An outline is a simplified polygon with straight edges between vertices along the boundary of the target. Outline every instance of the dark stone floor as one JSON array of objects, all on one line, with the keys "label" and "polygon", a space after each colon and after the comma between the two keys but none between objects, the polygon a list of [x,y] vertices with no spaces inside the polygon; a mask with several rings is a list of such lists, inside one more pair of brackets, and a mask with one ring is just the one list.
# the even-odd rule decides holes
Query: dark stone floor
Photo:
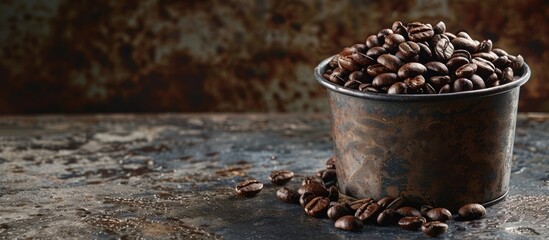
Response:
[{"label": "dark stone floor", "polygon": [[[289,187],[297,187],[304,176],[314,174],[333,153],[328,115],[263,115],[189,114],[183,115],[122,115],[7,117],[0,117],[0,238],[115,238],[274,239],[409,239],[424,238],[421,233],[401,230],[396,227],[366,226],[360,233],[349,233],[334,229],[332,220],[308,218],[300,206],[280,202],[275,196],[277,188],[268,182],[268,174],[274,169],[290,169],[296,173],[295,179],[289,183]],[[478,221],[463,222],[449,221],[449,231],[440,238],[453,239],[549,239],[549,115],[537,114],[520,114],[517,126],[510,192],[506,199],[488,209],[487,217]],[[242,199],[235,196],[233,189],[236,183],[251,176],[265,182],[265,189],[254,198]]]}]

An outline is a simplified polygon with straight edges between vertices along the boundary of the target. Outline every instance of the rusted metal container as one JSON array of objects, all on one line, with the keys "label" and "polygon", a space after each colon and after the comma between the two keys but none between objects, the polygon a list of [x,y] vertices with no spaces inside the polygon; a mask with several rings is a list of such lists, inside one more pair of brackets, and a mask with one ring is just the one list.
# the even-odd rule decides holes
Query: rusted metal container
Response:
[{"label": "rusted metal container", "polygon": [[465,203],[476,202],[488,205],[504,198],[508,192],[519,94],[519,87],[530,78],[530,68],[525,64],[523,76],[511,83],[491,88],[459,93],[424,95],[394,95],[374,93],[364,93],[334,84],[321,77],[331,57],[319,64],[314,72],[316,80],[328,89],[328,94],[332,115],[332,127],[335,146],[336,166],[340,191],[344,194],[359,198],[370,197],[377,199],[387,196],[403,196],[417,205],[426,204],[445,207],[454,210]]}]

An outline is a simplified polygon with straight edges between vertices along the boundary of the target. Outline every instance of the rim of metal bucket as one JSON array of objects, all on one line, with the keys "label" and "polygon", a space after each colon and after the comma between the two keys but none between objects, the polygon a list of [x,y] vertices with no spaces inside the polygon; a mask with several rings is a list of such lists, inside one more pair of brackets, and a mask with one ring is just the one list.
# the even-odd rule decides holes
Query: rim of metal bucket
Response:
[{"label": "rim of metal bucket", "polygon": [[360,98],[383,101],[397,101],[401,102],[406,101],[414,102],[417,101],[443,101],[464,99],[472,97],[481,97],[500,94],[521,86],[528,81],[531,75],[531,71],[529,67],[525,62],[524,67],[524,74],[513,82],[494,87],[463,92],[439,94],[391,94],[383,93],[363,92],[356,90],[347,88],[333,83],[325,79],[322,74],[330,61],[335,55],[322,61],[314,70],[315,79],[322,85],[330,90],[347,95]]}]

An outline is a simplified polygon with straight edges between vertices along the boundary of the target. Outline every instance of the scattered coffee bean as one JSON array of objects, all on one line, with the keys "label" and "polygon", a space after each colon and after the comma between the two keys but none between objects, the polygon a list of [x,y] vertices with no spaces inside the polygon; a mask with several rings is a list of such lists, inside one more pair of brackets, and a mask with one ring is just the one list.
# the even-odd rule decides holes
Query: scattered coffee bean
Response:
[{"label": "scattered coffee bean", "polygon": [[428,222],[423,224],[421,228],[422,232],[426,235],[432,237],[436,237],[446,232],[448,228],[448,226],[446,223],[438,221],[431,221],[433,222]]},{"label": "scattered coffee bean", "polygon": [[317,196],[309,192],[307,192],[303,194],[299,197],[299,204],[304,207],[313,199]]},{"label": "scattered coffee bean", "polygon": [[334,169],[328,169],[324,170],[321,176],[324,186],[328,187],[333,186],[337,183],[337,179],[336,170]]},{"label": "scattered coffee bean", "polygon": [[406,230],[416,231],[420,229],[425,222],[426,224],[426,219],[422,217],[414,216],[407,216],[409,217],[404,217],[399,220],[398,223],[399,227]]},{"label": "scattered coffee bean", "polygon": [[486,210],[482,205],[475,203],[470,203],[472,204],[467,204],[459,208],[458,213],[461,221],[462,220],[474,220],[479,219],[485,216],[486,214]]},{"label": "scattered coffee bean", "polygon": [[336,228],[348,231],[358,231],[362,229],[363,227],[363,223],[357,218],[353,216],[350,216],[346,215],[348,216],[343,216],[338,219],[335,223]]},{"label": "scattered coffee bean", "polygon": [[385,208],[391,208],[395,210],[401,207],[405,204],[405,199],[403,197],[399,197],[395,199]]},{"label": "scattered coffee bean", "polygon": [[290,189],[286,187],[283,187],[278,190],[276,196],[281,200],[288,203],[293,203],[298,204],[299,202],[300,195],[294,190]]},{"label": "scattered coffee bean", "polygon": [[302,186],[310,183],[316,183],[323,184],[322,179],[320,177],[314,176],[307,176],[307,178],[306,176],[302,182]]},{"label": "scattered coffee bean", "polygon": [[426,218],[431,221],[436,221],[445,222],[453,217],[451,213],[448,209],[442,208],[433,208],[426,213]]},{"label": "scattered coffee bean", "polygon": [[352,202],[349,204],[350,208],[354,211],[358,210],[362,205],[366,203],[372,202],[375,201],[371,198],[363,198],[365,199],[360,199]]},{"label": "scattered coffee bean", "polygon": [[357,209],[355,213],[355,217],[356,217],[362,221],[363,223],[370,222],[377,219],[377,215],[380,211],[381,208],[376,202],[373,201],[365,203]]},{"label": "scattered coffee bean", "polygon": [[235,188],[237,195],[245,197],[250,197],[254,196],[259,193],[262,189],[263,187],[263,183],[255,179],[250,179],[239,183]]},{"label": "scattered coffee bean", "polygon": [[283,185],[290,181],[293,178],[294,174],[292,171],[286,170],[278,170],[276,171],[272,171],[270,175],[269,174],[269,179],[273,184],[278,185]]},{"label": "scattered coffee bean", "polygon": [[394,201],[395,198],[389,197],[384,197],[377,201],[378,205],[380,205],[380,207],[384,209],[387,208],[388,205],[393,201]]},{"label": "scattered coffee bean", "polygon": [[298,193],[301,195],[302,195],[307,192],[309,192],[317,196],[322,196],[326,197],[330,194],[329,193],[325,187],[321,184],[316,182],[312,182],[302,186],[298,189]]},{"label": "scattered coffee bean", "polygon": [[390,209],[385,209],[379,214],[376,220],[378,225],[385,226],[394,224],[399,220],[400,216],[399,214],[394,211],[396,210]]},{"label": "scattered coffee bean", "polygon": [[422,216],[426,217],[427,216],[427,212],[432,209],[435,208],[429,205],[423,205],[422,207],[421,205],[420,212],[422,215]]},{"label": "scattered coffee bean", "polygon": [[354,211],[351,209],[350,208],[348,204],[337,204],[330,206],[327,212],[328,219],[329,218],[335,221],[336,220],[343,216],[350,215],[354,215]]},{"label": "scattered coffee bean", "polygon": [[406,207],[401,207],[396,210],[395,212],[399,214],[399,215],[403,217],[414,216],[421,217],[422,215],[418,210],[412,207],[410,207],[404,206]]},{"label": "scattered coffee bean", "polygon": [[329,192],[328,198],[333,201],[338,201],[339,197],[339,191],[337,187],[336,186],[332,186],[328,188],[328,192]]},{"label": "scattered coffee bean", "polygon": [[304,209],[306,213],[310,216],[315,217],[321,217],[325,216],[328,208],[330,204],[330,199],[326,197],[318,196],[314,198],[309,202],[308,202]]}]

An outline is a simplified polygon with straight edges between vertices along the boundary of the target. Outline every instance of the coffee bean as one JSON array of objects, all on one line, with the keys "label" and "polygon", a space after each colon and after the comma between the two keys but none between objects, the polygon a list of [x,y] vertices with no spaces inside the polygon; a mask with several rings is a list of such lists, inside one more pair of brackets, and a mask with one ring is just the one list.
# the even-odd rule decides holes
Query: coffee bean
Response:
[{"label": "coffee bean", "polygon": [[365,203],[357,209],[355,213],[355,217],[356,217],[364,223],[369,222],[375,221],[377,218],[378,213],[380,212],[381,208],[377,203],[372,201],[372,202]]},{"label": "coffee bean", "polygon": [[423,224],[421,228],[422,232],[426,235],[432,237],[436,237],[446,232],[448,228],[448,226],[446,223],[438,221],[431,221],[433,222],[428,222]]},{"label": "coffee bean", "polygon": [[462,57],[466,58],[469,62],[472,60],[472,54],[466,50],[462,49],[455,49],[453,55],[452,53],[452,57]]},{"label": "coffee bean", "polygon": [[385,197],[377,201],[378,205],[380,205],[380,207],[384,209],[393,201],[394,201],[394,198],[390,197]]},{"label": "coffee bean", "polygon": [[353,55],[351,54],[357,50],[355,49],[353,49],[349,47],[345,47],[338,55],[338,58],[344,56],[348,56]]},{"label": "coffee bean", "polygon": [[456,77],[461,78],[468,78],[472,76],[477,70],[477,65],[473,63],[468,63],[458,68],[455,72]]},{"label": "coffee bean", "polygon": [[496,59],[500,57],[495,54],[496,53],[490,52],[480,52],[470,55],[474,58],[482,58],[491,62],[492,62]]},{"label": "coffee bean", "polygon": [[356,52],[351,55],[352,60],[358,64],[359,65],[364,66],[368,66],[375,63],[377,62],[372,58],[366,55],[366,53]]},{"label": "coffee bean", "polygon": [[503,69],[509,66],[511,62],[507,56],[500,56],[500,57],[493,61],[493,63],[496,68]]},{"label": "coffee bean", "polygon": [[366,70],[369,76],[374,77],[375,77],[381,74],[390,72],[390,70],[381,64],[377,63],[379,64],[375,64],[368,66]]},{"label": "coffee bean", "polygon": [[407,87],[407,86],[405,83],[401,82],[397,82],[393,84],[392,84],[388,90],[387,91],[388,94],[402,94],[406,93]]},{"label": "coffee bean", "polygon": [[419,75],[421,75],[427,72],[427,68],[422,64],[417,62],[411,62],[403,65],[398,69],[398,77],[403,78],[413,77]]},{"label": "coffee bean", "polygon": [[465,31],[461,31],[459,32],[455,35],[459,38],[464,38],[469,40],[473,40],[471,36],[466,32]]},{"label": "coffee bean", "polygon": [[398,47],[399,45],[400,44],[406,41],[404,37],[402,35],[393,33],[394,34],[390,34],[385,37],[385,42],[383,46],[384,48],[389,49],[394,49]]},{"label": "coffee bean", "polygon": [[367,91],[366,88],[372,87],[374,86],[370,83],[364,83],[360,85],[359,86],[359,91],[363,92]]},{"label": "coffee bean", "polygon": [[472,40],[465,38],[459,37],[458,35],[458,37],[452,40],[451,41],[455,49],[462,49],[466,50],[471,53],[473,53],[475,52],[477,48],[477,44]]},{"label": "coffee bean", "polygon": [[349,76],[349,80],[354,81],[359,81],[361,83],[366,82],[368,79],[368,75],[366,74],[362,71],[353,71]]},{"label": "coffee bean", "polygon": [[426,93],[431,94],[435,94],[437,93],[433,86],[431,84],[427,83],[426,83],[424,87]]},{"label": "coffee bean", "polygon": [[338,61],[339,67],[343,69],[345,69],[352,72],[360,69],[360,66],[349,56],[339,56]]},{"label": "coffee bean", "polygon": [[427,216],[427,212],[432,209],[435,208],[429,205],[423,205],[422,207],[421,205],[420,212],[422,215],[423,216]]},{"label": "coffee bean", "polygon": [[336,159],[334,155],[333,157],[329,158],[326,162],[326,169],[336,169]]},{"label": "coffee bean", "polygon": [[350,215],[354,215],[354,211],[350,209],[348,204],[336,204],[334,205],[329,207],[328,211],[327,209],[327,217],[335,221],[343,216]]},{"label": "coffee bean", "polygon": [[450,32],[445,32],[444,34],[451,40],[455,39],[457,36],[454,34]]},{"label": "coffee bean", "polygon": [[317,196],[309,192],[307,192],[303,194],[299,197],[299,204],[304,207],[313,199]]},{"label": "coffee bean", "polygon": [[368,48],[372,48],[378,46],[380,46],[384,43],[375,35],[370,35],[366,40],[366,45]]},{"label": "coffee bean", "polygon": [[472,63],[476,64],[477,65],[477,69],[476,74],[483,77],[487,77],[493,73],[494,73],[495,69],[495,66],[489,61],[485,59],[476,57],[477,58],[473,58]]},{"label": "coffee bean", "polygon": [[[445,61],[451,57],[453,53],[454,49],[454,47],[450,40],[446,37],[447,38],[441,38],[435,43],[434,50],[434,54],[437,59],[443,61]],[[445,35],[440,35],[443,36]]]},{"label": "coffee bean", "polygon": [[262,189],[263,188],[263,184],[259,181],[255,179],[250,179],[239,183],[235,188],[237,195],[245,197],[250,197],[254,196],[259,193]]},{"label": "coffee bean", "polygon": [[451,90],[451,88],[449,84],[446,84],[442,86],[439,91],[439,94],[445,93],[449,93]]},{"label": "coffee bean", "polygon": [[508,83],[513,81],[514,80],[514,76],[513,69],[510,67],[508,67],[504,69],[503,68],[501,80],[504,83]]},{"label": "coffee bean", "polygon": [[406,27],[399,21],[395,21],[392,25],[393,34],[394,33],[399,34],[406,38],[408,37],[408,31]]},{"label": "coffee bean", "polygon": [[418,42],[429,40],[434,34],[433,28],[425,24],[418,26],[413,26],[413,27],[409,29],[409,39]]},{"label": "coffee bean", "polygon": [[294,174],[292,171],[286,170],[278,170],[276,171],[272,171],[270,175],[269,174],[269,179],[273,184],[278,185],[283,185],[290,181],[293,178]]},{"label": "coffee bean", "polygon": [[440,21],[433,27],[433,30],[436,35],[437,34],[441,34],[445,33],[446,30],[446,26],[444,22]]},{"label": "coffee bean", "polygon": [[323,172],[321,177],[324,184],[327,187],[335,185],[337,183],[337,179],[336,170],[334,169],[328,169]]},{"label": "coffee bean", "polygon": [[314,176],[308,176],[307,178],[306,176],[302,182],[302,186],[307,185],[305,184],[314,183],[312,182],[316,183],[323,184],[322,179],[320,177]]},{"label": "coffee bean", "polygon": [[363,198],[365,199],[361,199],[351,202],[349,205],[352,210],[355,211],[360,208],[363,204],[371,202],[373,202],[375,201],[371,198]]},{"label": "coffee bean", "polygon": [[300,195],[294,190],[290,189],[286,187],[283,187],[279,189],[276,194],[278,199],[288,203],[293,203],[298,204],[299,202]]},{"label": "coffee bean", "polygon": [[314,182],[312,182],[302,186],[298,189],[298,193],[301,195],[302,195],[306,192],[308,192],[312,193],[317,196],[321,196],[326,197],[330,194],[329,193],[325,187],[322,184]]},{"label": "coffee bean", "polygon": [[338,67],[339,68],[334,69],[330,76],[329,80],[334,83],[342,85],[346,80],[349,74],[349,71],[343,69]]},{"label": "coffee bean", "polygon": [[407,216],[409,217],[404,217],[399,220],[398,223],[399,227],[406,230],[416,231],[420,229],[423,224],[426,223],[426,219],[422,217],[414,216]]},{"label": "coffee bean", "polygon": [[337,55],[333,57],[330,61],[328,65],[329,70],[332,70],[338,67],[338,63],[337,62],[338,57]]},{"label": "coffee bean", "polygon": [[492,51],[493,52],[499,56],[502,57],[500,56],[505,56],[510,55],[507,52],[502,49],[498,48],[493,48]]},{"label": "coffee bean", "polygon": [[486,214],[486,210],[482,205],[475,203],[470,203],[472,204],[467,204],[459,208],[458,213],[461,221],[462,220],[474,220],[479,219],[485,216]]},{"label": "coffee bean", "polygon": [[473,84],[473,89],[482,89],[486,88],[486,86],[484,80],[479,76],[475,74],[472,74],[474,75],[470,77],[472,78],[469,78]]},{"label": "coffee bean", "polygon": [[402,56],[403,60],[408,59],[414,58],[414,57],[418,56],[421,50],[419,45],[416,43],[411,41],[407,41],[407,42],[400,43],[398,47],[399,49],[397,53],[398,54],[399,54]]},{"label": "coffee bean", "polygon": [[489,39],[487,40],[482,41],[478,47],[478,52],[484,52],[488,53],[492,51],[493,44],[491,40]]},{"label": "coffee bean", "polygon": [[390,203],[386,208],[391,208],[395,210],[401,207],[405,204],[406,201],[405,198],[401,197],[398,197]]},{"label": "coffee bean", "polygon": [[377,224],[381,226],[385,226],[394,224],[398,221],[400,217],[398,213],[394,212],[396,211],[392,209],[385,209],[378,215],[376,220]]},{"label": "coffee bean", "polygon": [[452,90],[454,92],[459,92],[473,90],[473,85],[472,81],[466,78],[459,78],[455,80],[452,86],[453,87]]},{"label": "coffee bean", "polygon": [[414,90],[418,90],[422,88],[425,84],[425,80],[423,76],[421,75],[416,75],[418,76],[411,77],[404,80],[404,82],[408,88]]},{"label": "coffee bean", "polygon": [[452,57],[451,60],[450,58],[446,64],[446,65],[450,71],[454,71],[464,65],[469,63],[470,61],[464,57]]},{"label": "coffee bean", "polygon": [[394,211],[400,215],[400,216],[405,217],[412,216],[416,216],[421,217],[422,215],[418,210],[412,207],[408,207],[404,206],[406,207],[401,207],[395,210],[397,211]]},{"label": "coffee bean", "polygon": [[386,35],[387,36],[391,34],[393,34],[393,31],[391,29],[385,28],[387,29],[383,29],[379,31],[377,35],[378,39],[386,39]]},{"label": "coffee bean", "polygon": [[332,201],[338,201],[339,199],[339,191],[337,187],[336,186],[332,186],[327,189],[329,193],[328,198]]},{"label": "coffee bean", "polygon": [[429,82],[435,85],[436,86],[442,86],[451,82],[451,78],[448,76],[434,76],[429,79]]},{"label": "coffee bean", "polygon": [[377,87],[384,86],[390,86],[399,80],[397,74],[393,73],[383,73],[378,75],[373,79],[372,84]]},{"label": "coffee bean", "polygon": [[358,89],[359,85],[363,83],[362,82],[354,80],[348,80],[344,85],[344,87],[351,89]]},{"label": "coffee bean", "polygon": [[380,87],[375,87],[371,86],[373,87],[367,87],[362,90],[362,92],[366,92],[381,93],[385,91]]},{"label": "coffee bean", "polygon": [[304,209],[306,213],[310,216],[315,217],[324,217],[330,204],[330,199],[326,197],[318,196],[317,196],[308,203],[307,204]]},{"label": "coffee bean", "polygon": [[426,217],[431,221],[437,221],[446,222],[446,221],[451,219],[452,218],[452,214],[451,213],[448,209],[442,208],[433,208],[427,212]]},{"label": "coffee bean", "polygon": [[424,43],[418,43],[416,44],[420,47],[420,51],[418,60],[422,62],[426,62],[430,60],[432,57],[433,56],[431,51],[429,47],[429,46]]},{"label": "coffee bean", "polygon": [[377,62],[383,65],[387,68],[394,72],[397,72],[402,65],[402,61],[397,57],[393,55],[389,54],[382,54],[377,58]]},{"label": "coffee bean", "polygon": [[520,55],[516,56],[511,62],[509,66],[513,71],[514,72],[521,72],[524,64],[524,60],[522,56]]},{"label": "coffee bean", "polygon": [[335,227],[342,230],[351,231],[358,231],[362,229],[363,227],[363,223],[357,218],[353,216],[341,216],[335,223]]},{"label": "coffee bean", "polygon": [[430,61],[432,62],[428,62],[425,64],[424,65],[427,70],[427,75],[432,76],[440,76],[447,75],[449,72],[447,66],[440,62],[434,61]]}]

